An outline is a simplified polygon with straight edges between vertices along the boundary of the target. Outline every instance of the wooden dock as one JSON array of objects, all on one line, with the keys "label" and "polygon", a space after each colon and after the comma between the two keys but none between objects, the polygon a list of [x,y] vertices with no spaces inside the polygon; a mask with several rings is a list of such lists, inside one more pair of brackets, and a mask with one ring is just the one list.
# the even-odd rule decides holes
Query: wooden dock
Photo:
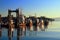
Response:
[{"label": "wooden dock", "polygon": [[[21,15],[22,13],[21,11],[19,14],[19,9],[14,10],[10,10],[9,8],[8,13],[8,17],[7,15],[6,20],[8,21],[4,22],[5,20],[3,22],[1,15],[0,16],[0,38],[2,35],[2,28],[4,27],[8,29],[8,36],[10,40],[11,40],[11,39],[13,36],[14,29],[17,29],[17,36],[18,38],[23,35],[26,35],[26,29],[30,29],[28,30],[33,31],[34,29],[35,28],[35,30],[39,30],[38,31],[42,29],[43,31],[45,28],[45,27],[41,25],[44,25],[44,22],[41,22],[39,19],[35,18],[35,22],[34,24],[33,21],[30,17],[27,22],[27,20],[25,19],[28,19],[24,17],[26,16]],[[16,12],[16,17],[14,18],[11,14],[11,12]],[[32,26],[34,26],[34,25],[35,24],[35,27]],[[27,26],[28,24],[28,28]],[[43,19],[43,21],[44,21],[44,20]],[[47,24],[48,26],[48,23]]]}]

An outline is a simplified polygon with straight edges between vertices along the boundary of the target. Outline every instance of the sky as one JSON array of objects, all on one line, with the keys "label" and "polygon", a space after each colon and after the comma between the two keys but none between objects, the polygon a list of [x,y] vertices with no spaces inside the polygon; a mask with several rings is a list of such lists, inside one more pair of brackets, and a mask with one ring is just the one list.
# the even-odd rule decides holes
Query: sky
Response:
[{"label": "sky", "polygon": [[[30,15],[34,16],[35,15],[39,17],[42,16],[53,18],[58,17],[60,17],[60,0],[0,0],[0,14],[3,16],[7,16],[8,14],[8,9],[10,9],[14,10],[18,8],[20,9],[21,8],[22,9],[22,13],[26,16],[30,16]],[[15,15],[14,13],[13,15]]]}]

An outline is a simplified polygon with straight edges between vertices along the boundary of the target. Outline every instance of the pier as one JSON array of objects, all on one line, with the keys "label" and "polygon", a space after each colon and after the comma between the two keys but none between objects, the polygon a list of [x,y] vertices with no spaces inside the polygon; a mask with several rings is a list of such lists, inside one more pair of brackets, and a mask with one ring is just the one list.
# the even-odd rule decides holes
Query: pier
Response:
[{"label": "pier", "polygon": [[[37,31],[41,31],[39,30],[44,31],[45,31],[45,30],[47,27],[49,23],[49,21],[52,21],[54,19],[48,19],[44,18],[46,19],[42,18],[30,17],[28,17],[28,18],[23,15],[22,16],[22,11],[21,9],[19,13],[19,9],[14,10],[8,9],[8,16],[6,17],[1,17],[3,15],[0,15],[0,37],[3,35],[1,35],[2,33],[2,29],[3,27],[8,29],[8,36],[10,40],[11,40],[11,39],[13,36],[14,29],[17,29],[17,36],[18,38],[23,35],[26,35],[26,30],[29,29],[31,31],[35,31],[33,30]],[[17,13],[16,14],[16,17],[12,17],[14,16],[10,14],[13,12]]]}]

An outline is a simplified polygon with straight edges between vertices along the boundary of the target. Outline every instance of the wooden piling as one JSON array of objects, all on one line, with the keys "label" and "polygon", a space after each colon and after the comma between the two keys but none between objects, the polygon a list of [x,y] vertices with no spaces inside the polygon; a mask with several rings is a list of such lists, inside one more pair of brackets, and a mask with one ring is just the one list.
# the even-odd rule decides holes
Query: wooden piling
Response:
[{"label": "wooden piling", "polygon": [[[25,24],[24,23],[20,23],[22,24],[19,24],[20,34],[21,35],[23,35],[26,30]],[[18,30],[18,32],[19,32],[19,31]]]},{"label": "wooden piling", "polygon": [[22,17],[22,22],[20,23],[19,24],[20,31],[22,35],[26,35],[26,26],[25,19],[26,18]]},{"label": "wooden piling", "polygon": [[9,24],[8,35],[13,37],[13,36],[14,24],[12,23]]},{"label": "wooden piling", "polygon": [[41,27],[41,31],[45,31],[44,22],[44,20],[41,20],[40,27]]},{"label": "wooden piling", "polygon": [[39,23],[39,19],[37,19],[37,31],[40,31]]},{"label": "wooden piling", "polygon": [[30,30],[33,31],[33,23],[31,19],[30,22]]}]

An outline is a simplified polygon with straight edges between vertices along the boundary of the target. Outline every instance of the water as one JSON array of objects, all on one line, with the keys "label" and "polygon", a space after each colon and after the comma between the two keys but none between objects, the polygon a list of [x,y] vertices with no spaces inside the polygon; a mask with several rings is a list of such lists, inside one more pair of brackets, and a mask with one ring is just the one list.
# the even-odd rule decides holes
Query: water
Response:
[{"label": "water", "polygon": [[[45,30],[47,31],[28,31],[27,29],[26,34],[27,35],[23,36],[17,37],[17,31],[18,30],[14,29],[13,36],[11,40],[60,40],[60,21],[55,21],[51,23],[52,22],[50,22],[47,29]],[[2,31],[2,37],[1,35],[0,40],[9,40],[9,38],[7,34],[9,33],[7,33],[8,29],[3,28]]]}]

